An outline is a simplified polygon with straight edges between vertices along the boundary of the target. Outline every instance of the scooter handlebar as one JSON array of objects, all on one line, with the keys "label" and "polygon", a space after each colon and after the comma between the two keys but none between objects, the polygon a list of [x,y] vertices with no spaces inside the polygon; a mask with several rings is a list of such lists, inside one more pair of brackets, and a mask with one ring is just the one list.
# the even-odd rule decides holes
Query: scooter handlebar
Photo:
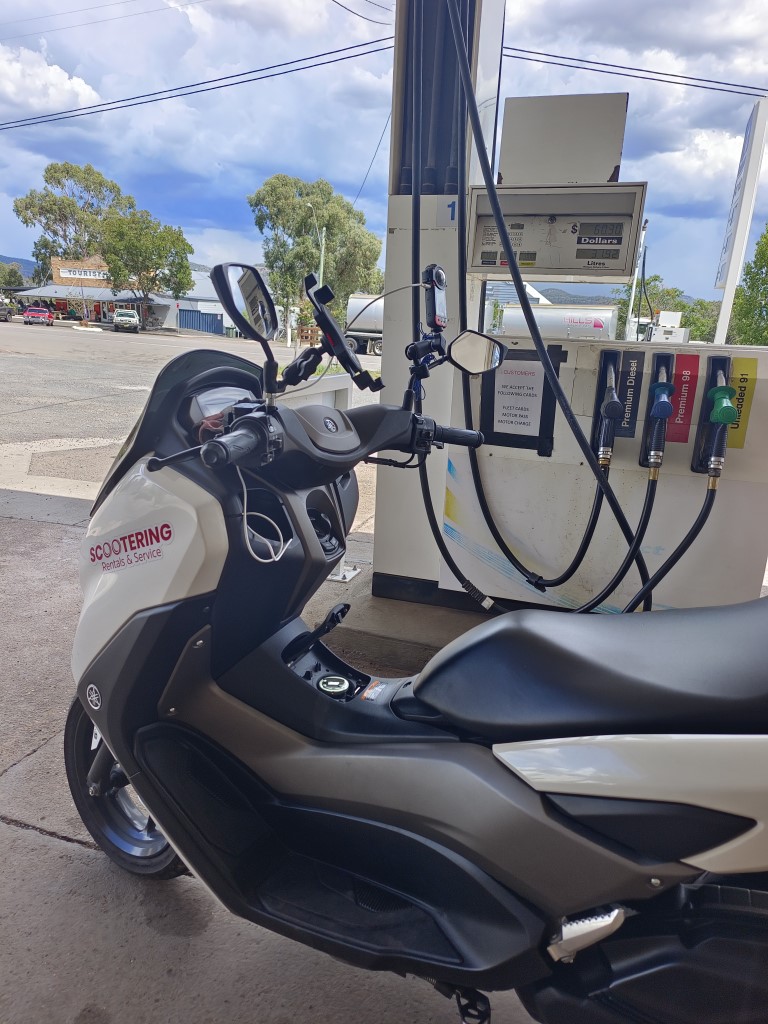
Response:
[{"label": "scooter handlebar", "polygon": [[478,448],[483,444],[484,438],[482,432],[470,430],[443,426],[436,424],[434,432],[434,443],[439,445],[447,443],[470,448]]},{"label": "scooter handlebar", "polygon": [[211,468],[231,464],[236,464],[245,460],[258,448],[261,442],[259,435],[248,429],[241,428],[209,441],[202,445],[200,452],[201,459],[205,465]]}]

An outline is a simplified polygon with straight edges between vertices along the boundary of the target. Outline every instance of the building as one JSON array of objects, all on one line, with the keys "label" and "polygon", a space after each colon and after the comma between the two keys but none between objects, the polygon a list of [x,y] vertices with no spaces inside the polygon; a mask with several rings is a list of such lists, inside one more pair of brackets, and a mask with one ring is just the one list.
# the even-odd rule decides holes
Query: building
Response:
[{"label": "building", "polygon": [[80,260],[57,258],[51,260],[52,283],[42,286],[31,286],[18,292],[20,300],[27,304],[43,303],[61,318],[80,316],[84,308],[90,322],[108,324],[117,309],[135,309],[146,328],[197,330],[221,335],[230,322],[213,289],[207,269],[192,270],[194,284],[189,294],[177,300],[168,294],[152,293],[144,300],[128,289],[115,293],[105,264],[96,257]]}]

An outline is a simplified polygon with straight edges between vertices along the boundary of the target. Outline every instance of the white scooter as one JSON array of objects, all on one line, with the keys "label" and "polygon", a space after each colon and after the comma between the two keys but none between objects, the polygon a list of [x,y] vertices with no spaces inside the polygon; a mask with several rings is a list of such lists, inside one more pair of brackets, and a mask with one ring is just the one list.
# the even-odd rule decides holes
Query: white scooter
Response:
[{"label": "white scooter", "polygon": [[[348,665],[321,642],[347,610],[338,605],[315,631],[301,621],[302,608],[342,557],[358,499],[354,466],[382,450],[422,461],[434,445],[482,443],[478,433],[440,427],[408,403],[337,410],[322,406],[284,407],[279,393],[309,378],[325,354],[338,356],[361,388],[381,385],[363,371],[326,308],[331,292],[308,282],[325,349],[303,353],[279,378],[269,345],[277,324],[273,302],[254,268],[228,266],[213,271],[218,294],[243,334],[263,343],[265,369],[221,352],[199,351],[177,357],[160,373],[143,412],[97,498],[80,563],[84,603],[71,660],[78,690],[65,731],[66,767],[75,802],[89,831],[106,854],[127,870],[166,879],[188,867],[234,914],[358,966],[420,976],[457,1001],[462,1021],[489,1020],[488,989],[515,989],[532,1017],[547,1024],[766,1024],[768,1011],[768,677],[762,645],[768,623],[768,603],[623,616],[574,616],[534,609],[497,616],[449,644],[414,678],[381,678]],[[500,358],[499,344],[468,333],[449,346],[447,358],[469,373],[491,371]]]}]

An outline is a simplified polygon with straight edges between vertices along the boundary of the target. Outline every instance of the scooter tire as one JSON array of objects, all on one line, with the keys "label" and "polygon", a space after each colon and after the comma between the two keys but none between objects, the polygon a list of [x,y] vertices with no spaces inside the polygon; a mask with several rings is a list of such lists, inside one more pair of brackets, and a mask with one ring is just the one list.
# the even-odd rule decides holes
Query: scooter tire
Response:
[{"label": "scooter tire", "polygon": [[[160,880],[170,879],[189,872],[187,868],[164,837],[129,784],[112,792],[107,779],[103,781],[104,792],[96,796],[89,794],[88,773],[95,758],[99,743],[103,743],[79,699],[75,698],[67,716],[64,733],[64,759],[67,778],[74,803],[86,828],[100,849],[118,866],[131,873]],[[110,768],[118,767],[115,759]]]}]

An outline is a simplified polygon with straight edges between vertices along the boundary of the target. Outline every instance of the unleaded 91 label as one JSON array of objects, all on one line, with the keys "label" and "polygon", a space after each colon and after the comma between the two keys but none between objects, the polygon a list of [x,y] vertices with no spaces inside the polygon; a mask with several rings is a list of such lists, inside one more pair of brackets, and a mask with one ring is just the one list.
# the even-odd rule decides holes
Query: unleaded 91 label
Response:
[{"label": "unleaded 91 label", "polygon": [[730,425],[728,436],[728,448],[744,448],[752,404],[757,381],[758,363],[757,358],[736,357],[731,360],[731,374],[730,385],[737,391],[732,400],[738,411],[738,419]]}]

